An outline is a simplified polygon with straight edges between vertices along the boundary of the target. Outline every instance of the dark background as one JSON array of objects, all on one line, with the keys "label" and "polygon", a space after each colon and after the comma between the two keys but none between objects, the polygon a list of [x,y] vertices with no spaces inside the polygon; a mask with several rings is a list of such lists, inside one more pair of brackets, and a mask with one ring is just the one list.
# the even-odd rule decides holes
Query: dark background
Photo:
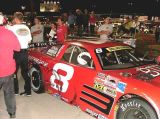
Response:
[{"label": "dark background", "polygon": [[[102,13],[115,15],[118,14],[134,14],[141,15],[141,14],[145,15],[160,16],[160,0],[59,0],[59,1],[61,4],[61,12],[66,12],[70,10],[74,10],[77,8],[83,9],[87,8],[89,11],[93,10],[97,13],[103,14]],[[35,11],[39,14],[43,14],[41,13],[39,13],[39,3],[43,1],[44,0],[1,0],[0,5],[0,11],[1,11],[5,14],[13,14],[13,12],[18,11],[23,11],[21,8],[22,5],[27,7],[26,8],[25,11]],[[50,14],[59,14],[57,13],[47,13]]]}]

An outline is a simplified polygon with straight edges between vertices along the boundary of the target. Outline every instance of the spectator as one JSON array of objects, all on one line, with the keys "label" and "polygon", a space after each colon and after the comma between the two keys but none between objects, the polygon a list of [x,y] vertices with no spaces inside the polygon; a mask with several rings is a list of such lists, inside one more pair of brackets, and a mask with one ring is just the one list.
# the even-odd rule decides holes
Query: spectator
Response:
[{"label": "spectator", "polygon": [[31,33],[33,37],[32,43],[33,42],[34,43],[43,42],[44,40],[43,33],[44,35],[44,27],[45,26],[41,25],[40,21],[37,17],[35,18],[34,19],[34,23],[35,25],[31,27]]},{"label": "spectator", "polygon": [[57,26],[55,22],[52,22],[51,25],[51,29],[49,34],[47,34],[47,36],[50,42],[55,41],[57,38],[56,32],[57,30]]},{"label": "spectator", "polygon": [[89,18],[90,30],[91,35],[94,35],[95,33],[95,28],[96,20],[96,16],[94,11],[92,11]]},{"label": "spectator", "polygon": [[67,29],[66,23],[65,25],[63,18],[62,20],[62,18],[58,18],[57,23],[57,41],[60,42],[64,42],[65,41],[67,37],[67,32],[68,34]]},{"label": "spectator", "polygon": [[130,34],[130,30],[132,25],[132,22],[130,18],[128,17],[127,16],[124,20],[124,23],[119,27],[118,32],[118,33],[122,32],[122,36],[124,33],[125,35],[129,35]]},{"label": "spectator", "polygon": [[15,74],[14,81],[15,94],[18,95],[19,93],[19,87],[18,83],[17,74],[19,67],[21,67],[21,73],[25,82],[24,88],[24,92],[20,93],[20,95],[29,96],[31,96],[31,80],[29,76],[28,75],[28,50],[27,52],[28,45],[31,41],[32,39],[31,35],[30,30],[24,23],[23,25],[23,14],[20,12],[15,12],[14,14],[13,23],[14,25],[9,28],[17,37],[20,44],[21,48],[20,52],[15,52],[14,57],[15,55],[16,65],[16,70]]},{"label": "spectator", "polygon": [[76,19],[75,15],[71,12],[70,11],[68,18],[69,32],[69,33],[72,37],[74,34],[74,27],[76,20]]},{"label": "spectator", "polygon": [[86,9],[84,10],[83,19],[83,29],[84,33],[88,33],[88,30],[89,18],[88,10]]},{"label": "spectator", "polygon": [[83,15],[80,9],[76,9],[76,24],[77,30],[77,34],[80,38],[82,35],[82,31],[83,19]]},{"label": "spectator", "polygon": [[68,14],[66,12],[62,14],[61,17],[64,21],[65,24],[68,20]]},{"label": "spectator", "polygon": [[104,19],[104,24],[101,26],[99,28],[97,33],[100,35],[100,39],[103,40],[109,40],[109,38],[113,31],[113,25],[111,23],[111,18],[108,17]]},{"label": "spectator", "polygon": [[5,103],[7,108],[8,113],[10,116],[10,118],[16,118],[16,104],[14,92],[14,82],[13,75],[16,69],[15,59],[14,61],[13,56],[14,51],[20,51],[20,45],[17,38],[12,32],[5,28],[4,24],[3,24],[5,20],[3,16],[1,14],[0,17],[0,90],[3,87]]}]

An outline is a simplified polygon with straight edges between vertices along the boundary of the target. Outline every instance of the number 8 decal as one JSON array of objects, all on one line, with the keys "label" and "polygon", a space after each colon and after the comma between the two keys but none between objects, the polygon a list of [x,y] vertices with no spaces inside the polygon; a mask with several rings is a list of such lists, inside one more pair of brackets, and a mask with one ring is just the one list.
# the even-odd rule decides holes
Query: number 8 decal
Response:
[{"label": "number 8 decal", "polygon": [[[59,63],[58,63],[54,65],[52,75],[50,79],[52,87],[53,88],[57,90],[61,90],[61,92],[65,93],[67,91],[69,84],[69,82],[67,81],[71,80],[72,76],[73,78],[74,71],[73,67],[70,66],[65,64]],[[61,70],[66,72],[66,75],[64,76],[60,74],[56,73],[59,71],[57,70]],[[60,85],[55,83],[55,80],[58,80],[63,82],[62,89]]]}]

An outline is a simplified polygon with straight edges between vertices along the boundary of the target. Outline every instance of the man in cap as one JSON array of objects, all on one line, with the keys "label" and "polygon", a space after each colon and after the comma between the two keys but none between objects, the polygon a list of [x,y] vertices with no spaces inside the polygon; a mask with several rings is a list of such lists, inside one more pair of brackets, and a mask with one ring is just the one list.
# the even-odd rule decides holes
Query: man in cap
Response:
[{"label": "man in cap", "polygon": [[112,34],[113,30],[113,25],[111,23],[111,19],[112,18],[108,17],[104,19],[104,24],[99,27],[98,31],[97,32],[99,36],[100,34],[100,39],[102,40],[106,40],[109,41],[109,36]]},{"label": "man in cap", "polygon": [[14,82],[13,75],[16,69],[16,66],[15,61],[13,57],[14,51],[19,51],[20,49],[20,45],[16,36],[12,32],[5,28],[4,23],[5,25],[6,21],[3,15],[0,15],[0,89],[3,88],[4,94],[5,103],[7,108],[8,113],[10,116],[10,118],[15,118],[16,116],[16,104],[14,92]]}]

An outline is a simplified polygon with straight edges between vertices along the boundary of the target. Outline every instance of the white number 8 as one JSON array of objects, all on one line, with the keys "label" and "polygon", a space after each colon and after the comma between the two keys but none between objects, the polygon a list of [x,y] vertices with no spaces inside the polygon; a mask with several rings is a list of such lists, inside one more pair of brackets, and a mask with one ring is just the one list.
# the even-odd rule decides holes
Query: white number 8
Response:
[{"label": "white number 8", "polygon": [[[70,66],[65,64],[59,63],[58,63],[54,65],[52,75],[50,79],[52,87],[53,88],[57,90],[59,90],[64,93],[67,91],[69,85],[68,81],[71,80],[72,76],[73,78],[74,71],[73,67]],[[56,79],[62,81],[63,82],[62,89],[60,85],[55,83],[55,81]],[[66,76],[64,76],[60,74],[56,73],[59,71],[57,70],[62,70],[66,72]]]}]

